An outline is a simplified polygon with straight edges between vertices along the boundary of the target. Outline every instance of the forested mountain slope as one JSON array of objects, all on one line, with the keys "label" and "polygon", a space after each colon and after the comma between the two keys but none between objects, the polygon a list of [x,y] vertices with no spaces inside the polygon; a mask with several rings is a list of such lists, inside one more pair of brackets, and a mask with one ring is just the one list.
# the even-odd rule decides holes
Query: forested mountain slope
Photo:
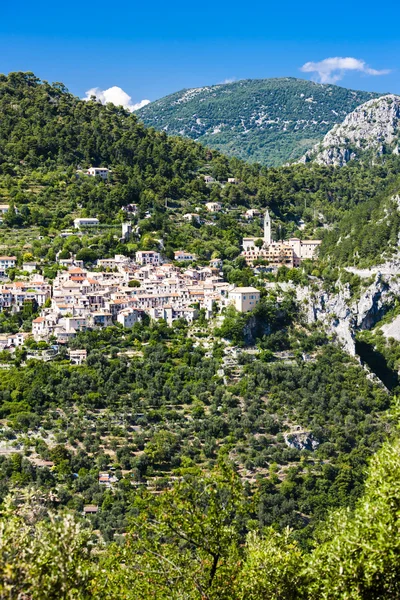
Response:
[{"label": "forested mountain slope", "polygon": [[[144,235],[130,247],[118,246],[121,252],[157,248],[157,239],[163,239],[169,256],[172,251],[183,247],[207,261],[215,251],[224,259],[233,259],[239,254],[242,235],[257,235],[261,230],[261,221],[248,222],[240,217],[247,208],[270,209],[274,223],[274,236],[300,235],[323,237],[322,256],[335,255],[341,264],[352,264],[356,261],[380,262],[383,252],[389,254],[395,250],[398,230],[397,212],[390,198],[398,192],[399,159],[396,155],[380,157],[375,164],[351,165],[341,170],[313,164],[268,169],[225,157],[215,150],[211,151],[190,140],[145,128],[134,115],[112,105],[104,106],[96,102],[83,102],[68,92],[62,84],[51,85],[36,78],[33,74],[13,73],[0,79],[0,191],[2,202],[11,202],[18,210],[18,215],[11,211],[4,222],[15,230],[40,227],[57,231],[72,224],[73,217],[82,214],[99,218],[104,225],[118,225],[124,217],[120,207],[130,203],[139,205],[138,223]],[[76,167],[110,166],[113,176],[108,185],[90,178],[76,178]],[[103,236],[92,249],[93,256],[114,252],[117,248],[111,237]],[[2,241],[11,252],[20,252],[27,238],[7,234]],[[213,216],[216,226],[207,222],[205,204],[209,200],[222,202],[223,211]],[[204,223],[200,228],[183,220],[183,214],[196,212],[200,206]],[[39,255],[44,257],[51,248],[46,234],[41,243],[36,232],[33,242]],[[318,91],[348,94],[341,88],[315,86],[315,95]],[[85,241],[74,239],[74,250],[79,250]],[[204,182],[204,174],[216,179],[211,185]],[[238,184],[226,184],[228,177],[236,177]],[[307,226],[301,232],[297,226],[302,218]],[[389,209],[394,218],[383,218]],[[60,240],[61,247],[67,242]]]},{"label": "forested mountain slope", "polygon": [[332,85],[325,85],[294,78],[247,80],[179,91],[149,104],[136,114],[147,125],[166,132],[171,135],[180,135],[194,139],[211,148],[215,148],[228,155],[267,165],[280,165],[298,158],[318,141],[336,123],[340,123],[348,113],[364,102],[379,95],[374,93],[350,90]]}]

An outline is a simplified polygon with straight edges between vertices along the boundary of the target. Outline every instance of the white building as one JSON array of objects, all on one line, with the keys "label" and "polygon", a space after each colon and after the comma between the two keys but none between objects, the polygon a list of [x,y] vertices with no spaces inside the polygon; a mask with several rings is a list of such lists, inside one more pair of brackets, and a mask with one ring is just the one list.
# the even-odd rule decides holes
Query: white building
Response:
[{"label": "white building", "polygon": [[298,238],[292,238],[288,240],[288,244],[293,248],[293,252],[294,266],[299,266],[302,261],[307,259],[311,259],[311,260],[315,258],[319,247],[322,242],[321,240],[301,240]]},{"label": "white building", "polygon": [[120,267],[126,266],[130,263],[130,259],[123,255],[115,255],[114,258],[100,259],[97,260],[97,265],[105,269],[114,269]]},{"label": "white building", "polygon": [[125,328],[130,328],[134,326],[134,325],[141,320],[141,312],[137,310],[127,308],[118,313],[117,317],[117,321]]},{"label": "white building", "polygon": [[86,361],[87,357],[87,353],[86,349],[80,349],[72,350],[72,348],[69,352],[70,362],[73,364],[78,365],[82,365],[84,361]]},{"label": "white building", "polygon": [[98,226],[100,221],[96,218],[88,218],[84,217],[86,218],[76,218],[74,221],[74,226],[76,229],[80,229],[82,227],[89,227]]},{"label": "white building", "polygon": [[189,222],[195,221],[195,222],[199,223],[201,222],[200,217],[197,213],[187,213],[183,215],[183,219]]},{"label": "white building", "polygon": [[37,269],[37,263],[35,262],[24,262],[22,266],[22,270],[31,273]]},{"label": "white building", "polygon": [[247,312],[254,309],[260,300],[260,294],[259,290],[253,287],[238,287],[233,289],[228,292],[228,303],[233,304],[238,312]]},{"label": "white building", "polygon": [[251,220],[260,215],[260,211],[257,209],[249,209],[244,213],[244,217],[248,220]]},{"label": "white building", "polygon": [[213,268],[217,269],[221,269],[223,265],[223,263],[222,259],[218,258],[214,258],[216,259],[211,259],[209,262],[210,267]]},{"label": "white building", "polygon": [[58,259],[58,264],[65,267],[69,268],[71,267],[75,267],[83,269],[84,265],[84,262],[73,257],[66,259]]},{"label": "white building", "polygon": [[220,212],[222,209],[222,204],[218,202],[209,202],[205,205],[206,207],[208,212]]},{"label": "white building", "polygon": [[48,329],[46,321],[47,320],[43,317],[38,317],[32,321],[32,333],[34,337],[35,341],[47,335],[48,333]]},{"label": "white building", "polygon": [[12,256],[13,257],[5,256],[0,256],[0,276],[4,276],[6,274],[6,270],[10,268],[14,268],[16,263],[16,257]]},{"label": "white building", "polygon": [[146,265],[150,264],[151,265],[158,266],[161,262],[161,256],[159,252],[153,251],[138,251],[135,255],[135,260],[137,264],[142,265]]},{"label": "white building", "polygon": [[7,204],[0,204],[0,214],[3,215],[7,213],[9,209],[9,205]]},{"label": "white building", "polygon": [[90,167],[87,172],[87,175],[95,177],[100,177],[104,180],[107,180],[109,175],[109,169],[105,168],[102,168]]},{"label": "white building", "polygon": [[174,260],[184,262],[188,262],[197,260],[197,256],[193,253],[180,250],[174,252]]}]

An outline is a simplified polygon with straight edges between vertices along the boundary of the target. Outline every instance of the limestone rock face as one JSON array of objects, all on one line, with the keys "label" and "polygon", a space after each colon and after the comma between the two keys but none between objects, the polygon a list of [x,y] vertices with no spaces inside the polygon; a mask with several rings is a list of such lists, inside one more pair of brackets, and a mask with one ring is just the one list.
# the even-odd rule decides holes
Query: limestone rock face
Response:
[{"label": "limestone rock face", "polygon": [[291,448],[302,450],[314,451],[319,445],[318,441],[314,439],[313,434],[309,432],[303,431],[284,435],[286,444]]},{"label": "limestone rock face", "polygon": [[302,162],[314,161],[320,164],[342,166],[354,159],[361,158],[364,152],[369,151],[378,156],[388,152],[398,154],[400,150],[400,96],[390,94],[377,99],[369,100],[347,115],[342,124],[336,125],[327,133],[321,142],[303,156]]},{"label": "limestone rock face", "polygon": [[386,324],[381,327],[382,331],[387,339],[392,338],[393,338],[398,341],[400,341],[400,315],[399,315],[390,323]]},{"label": "limestone rock face", "polygon": [[383,279],[382,274],[378,272],[374,281],[361,297],[359,302],[355,304],[356,322],[358,329],[369,329],[375,325],[378,320],[382,317],[385,311],[385,307],[389,300],[389,293],[390,287],[388,283]]},{"label": "limestone rock face", "polygon": [[[338,293],[329,293],[322,289],[313,292],[309,287],[296,289],[297,299],[302,307],[308,323],[318,321],[322,322],[329,333],[335,335],[343,347],[350,355],[355,356],[355,335],[357,330],[370,329],[381,319],[391,305],[394,298],[400,296],[400,261],[397,257],[392,260],[371,269],[348,268],[347,270],[357,274],[363,278],[370,278],[374,275],[374,281],[362,293],[358,301],[351,300],[349,288],[347,284],[343,286]],[[387,336],[400,337],[400,319],[391,327],[386,324]]]},{"label": "limestone rock face", "polygon": [[349,305],[349,293],[348,286],[344,286],[342,290],[337,294],[330,294],[322,289],[312,293],[308,287],[297,289],[297,299],[304,307],[308,323],[319,321],[324,324],[328,332],[335,335],[345,350],[352,356],[356,355],[355,348],[355,333],[356,321],[355,314]]}]

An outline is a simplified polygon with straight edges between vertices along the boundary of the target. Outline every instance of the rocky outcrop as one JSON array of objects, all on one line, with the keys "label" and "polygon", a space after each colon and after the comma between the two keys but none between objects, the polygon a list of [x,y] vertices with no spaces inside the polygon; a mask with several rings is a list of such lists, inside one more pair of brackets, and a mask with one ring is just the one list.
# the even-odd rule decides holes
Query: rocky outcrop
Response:
[{"label": "rocky outcrop", "polygon": [[290,447],[299,450],[303,450],[314,451],[319,445],[319,441],[315,440],[311,432],[299,431],[299,432],[284,434],[285,443]]},{"label": "rocky outcrop", "polygon": [[400,315],[399,315],[390,323],[386,324],[381,327],[381,329],[386,339],[392,338],[398,341],[400,341]]},{"label": "rocky outcrop", "polygon": [[370,329],[381,319],[393,303],[393,298],[400,295],[400,281],[398,277],[400,273],[400,260],[397,258],[373,269],[361,270],[350,268],[348,270],[365,278],[369,278],[374,274],[374,280],[361,294],[360,298],[356,300],[351,300],[350,291],[348,285],[343,285],[338,293],[330,293],[322,289],[312,290],[308,287],[296,289],[297,298],[309,323],[317,321],[322,322],[328,332],[335,335],[345,350],[351,355],[356,355],[355,342],[355,335],[357,330]]},{"label": "rocky outcrop", "polygon": [[353,356],[356,354],[355,347],[355,334],[356,320],[355,315],[349,304],[350,293],[347,286],[344,286],[342,290],[337,294],[329,293],[324,290],[312,291],[307,287],[297,289],[297,298],[303,306],[307,319],[309,323],[319,321],[323,323],[328,332],[336,336],[346,351]]},{"label": "rocky outcrop", "polygon": [[[375,325],[385,313],[389,302],[393,293],[393,282],[392,287],[387,283],[380,272],[378,272],[373,283],[367,288],[353,308],[356,318],[356,324],[358,329],[369,329]],[[399,285],[395,285],[396,289]]]},{"label": "rocky outcrop", "polygon": [[400,153],[400,96],[390,94],[377,99],[370,100],[358,107],[345,118],[342,124],[336,125],[327,133],[321,142],[303,156],[301,162],[307,162],[312,160],[320,164],[342,166],[354,159],[361,158],[364,153],[369,151],[377,156],[387,153]]}]

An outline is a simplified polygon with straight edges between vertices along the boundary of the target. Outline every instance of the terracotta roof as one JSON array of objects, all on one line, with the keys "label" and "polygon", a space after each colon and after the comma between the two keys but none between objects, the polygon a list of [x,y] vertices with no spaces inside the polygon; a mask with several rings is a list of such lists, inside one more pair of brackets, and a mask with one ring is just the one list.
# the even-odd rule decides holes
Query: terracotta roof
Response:
[{"label": "terracotta roof", "polygon": [[84,273],[84,271],[79,267],[73,267],[68,270],[68,273]]},{"label": "terracotta roof", "polygon": [[42,317],[38,317],[32,321],[34,322],[32,323],[40,323],[45,321],[46,320]]}]

